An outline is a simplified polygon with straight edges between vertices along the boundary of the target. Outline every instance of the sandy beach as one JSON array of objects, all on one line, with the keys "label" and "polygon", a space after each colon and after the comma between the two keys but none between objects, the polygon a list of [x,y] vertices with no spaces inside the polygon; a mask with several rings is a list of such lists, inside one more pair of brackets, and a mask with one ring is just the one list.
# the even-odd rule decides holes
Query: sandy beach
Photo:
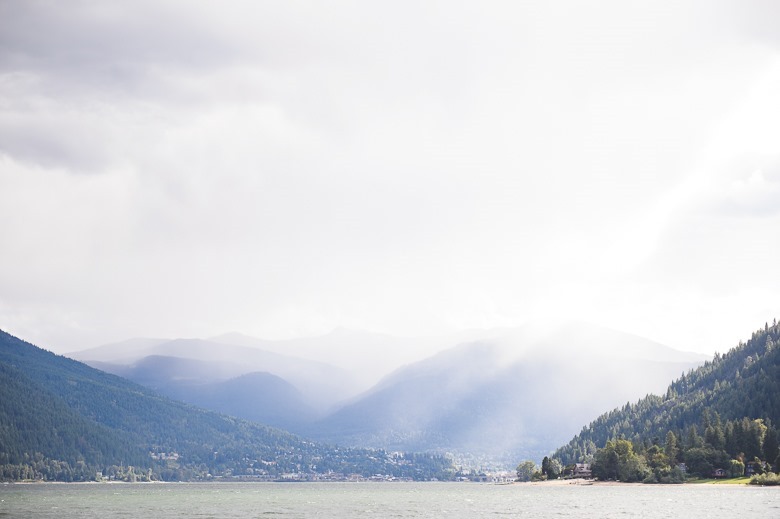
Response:
[{"label": "sandy beach", "polygon": [[567,486],[571,485],[580,486],[589,486],[593,485],[604,486],[620,486],[643,485],[643,483],[625,483],[614,481],[600,481],[584,479],[555,479],[555,480],[520,482],[515,482],[514,485],[546,486]]}]

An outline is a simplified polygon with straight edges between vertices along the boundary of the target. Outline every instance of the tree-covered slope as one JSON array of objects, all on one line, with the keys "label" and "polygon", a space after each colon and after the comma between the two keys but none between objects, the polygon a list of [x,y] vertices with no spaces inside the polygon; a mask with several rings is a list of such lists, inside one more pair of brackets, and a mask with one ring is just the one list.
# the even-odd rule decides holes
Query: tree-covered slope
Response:
[{"label": "tree-covered slope", "polygon": [[[303,440],[283,431],[207,411],[165,398],[141,386],[116,376],[107,374],[73,360],[50,353],[0,331],[0,479],[22,479],[29,477],[52,479],[93,479],[96,472],[132,465],[167,479],[187,479],[212,475],[274,475],[285,473],[339,472],[424,477],[441,476],[440,472],[449,468],[447,460],[430,456],[409,461],[393,458],[380,451],[329,448]],[[61,476],[58,471],[63,465],[66,469]]]},{"label": "tree-covered slope", "polygon": [[776,322],[754,333],[749,341],[740,344],[723,355],[717,354],[702,366],[683,375],[671,384],[663,396],[649,395],[635,403],[611,411],[597,418],[566,445],[557,450],[553,457],[567,464],[591,458],[611,440],[626,439],[637,445],[652,443],[662,444],[670,431],[688,448],[707,447],[726,454],[731,458],[761,456],[760,445],[751,447],[749,437],[752,429],[758,430],[762,439],[768,429],[771,437],[780,418],[780,326]]},{"label": "tree-covered slope", "polygon": [[37,453],[47,453],[55,459],[72,461],[71,465],[76,466],[79,460],[94,465],[113,464],[113,460],[118,459],[130,464],[144,462],[144,452],[131,441],[130,435],[104,427],[80,415],[59,398],[42,388],[22,372],[8,364],[0,363],[0,447],[0,465],[12,464],[17,465],[24,463]]}]

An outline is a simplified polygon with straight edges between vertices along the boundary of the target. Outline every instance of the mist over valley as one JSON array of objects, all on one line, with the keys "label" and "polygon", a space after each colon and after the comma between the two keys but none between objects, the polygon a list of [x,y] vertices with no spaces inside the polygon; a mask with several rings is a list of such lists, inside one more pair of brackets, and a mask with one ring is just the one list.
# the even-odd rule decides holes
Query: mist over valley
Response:
[{"label": "mist over valley", "polygon": [[[663,390],[670,380],[706,360],[703,355],[677,351],[640,337],[579,322],[533,323],[523,328],[465,332],[459,337],[402,338],[341,329],[325,336],[289,341],[266,341],[233,334],[206,340],[133,340],[69,354],[95,367],[127,378],[170,397],[213,410],[288,430],[315,440],[342,445],[404,451],[448,453],[470,464],[509,468],[519,458],[539,459],[570,439],[589,420],[606,410]],[[338,366],[304,358],[340,349],[351,352]],[[426,353],[438,347],[441,351],[426,357]],[[411,361],[401,366],[395,365],[403,358]],[[369,375],[375,378],[367,385]]]}]

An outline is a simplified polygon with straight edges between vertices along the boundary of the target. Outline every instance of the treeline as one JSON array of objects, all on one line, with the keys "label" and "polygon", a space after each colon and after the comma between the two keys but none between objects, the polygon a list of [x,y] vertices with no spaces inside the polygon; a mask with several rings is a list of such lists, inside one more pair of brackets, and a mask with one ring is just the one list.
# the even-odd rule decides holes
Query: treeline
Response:
[{"label": "treeline", "polygon": [[16,481],[35,480],[69,482],[96,481],[97,467],[88,465],[80,460],[73,465],[64,461],[45,458],[40,452],[31,455],[24,455],[19,463],[3,463],[0,458],[0,481]]},{"label": "treeline", "polygon": [[129,482],[139,482],[165,480],[162,474],[156,473],[150,468],[143,469],[132,466],[124,466],[111,465],[103,467],[88,464],[80,460],[72,464],[66,461],[50,459],[45,457],[40,453],[36,453],[31,456],[26,454],[20,463],[13,464],[5,463],[0,463],[0,481],[45,481],[68,482],[83,482],[107,480]]},{"label": "treeline", "polygon": [[[745,475],[761,475],[777,472],[780,464],[778,428],[759,419],[751,420],[747,418],[723,423],[717,413],[711,414],[706,410],[698,427],[694,424],[681,435],[669,430],[663,439],[656,437],[639,441],[630,441],[624,438],[608,440],[603,448],[596,449],[594,454],[580,461],[591,464],[592,476],[602,480],[612,480],[626,482],[664,483],[682,483],[689,477],[741,477]],[[517,467],[518,479],[525,481],[551,479],[573,475],[574,465],[563,466],[558,459],[545,457],[540,468],[528,460]]]},{"label": "treeline", "polygon": [[49,458],[40,453],[24,454],[16,463],[10,463],[7,455],[0,453],[0,481],[37,481],[82,482],[107,480],[129,482],[160,481],[189,481],[208,480],[214,478],[251,478],[261,476],[270,479],[280,478],[285,474],[299,474],[305,476],[333,473],[348,475],[357,474],[366,477],[378,474],[423,481],[453,479],[455,472],[450,460],[440,456],[424,454],[389,454],[382,451],[370,451],[363,449],[348,449],[337,456],[297,456],[284,462],[245,459],[241,463],[197,464],[175,460],[152,461],[146,460],[143,465],[103,465],[89,464],[81,460],[71,462]]},{"label": "treeline", "polygon": [[778,448],[778,431],[772,424],[766,425],[762,419],[751,420],[747,418],[721,423],[719,415],[715,414],[713,419],[706,413],[702,420],[703,436],[699,434],[699,428],[694,424],[680,437],[673,431],[668,431],[663,441],[657,437],[635,443],[625,439],[608,440],[603,448],[597,450],[591,461],[593,476],[603,480],[612,480],[628,482],[665,483],[683,482],[688,477],[738,477],[776,472],[780,459]]},{"label": "treeline", "polygon": [[680,480],[683,469],[679,464],[683,462],[688,473],[708,478],[717,468],[731,474],[778,470],[776,424],[780,418],[780,327],[776,321],[753,333],[748,343],[742,343],[725,354],[719,354],[699,368],[690,371],[671,384],[663,396],[649,395],[634,404],[628,404],[603,415],[586,427],[568,444],[558,449],[552,456],[564,465],[592,461],[594,476],[625,481],[653,480],[660,481]]}]

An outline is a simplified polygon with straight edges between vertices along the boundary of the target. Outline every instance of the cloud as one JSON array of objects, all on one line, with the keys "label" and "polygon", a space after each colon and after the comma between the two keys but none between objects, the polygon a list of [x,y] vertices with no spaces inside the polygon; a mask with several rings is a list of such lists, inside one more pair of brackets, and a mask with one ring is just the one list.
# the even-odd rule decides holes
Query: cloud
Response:
[{"label": "cloud", "polygon": [[[644,5],[611,2],[588,7],[579,3],[411,4],[226,2],[219,5],[166,2],[84,3],[59,8],[46,2],[4,2],[0,8],[0,235],[10,252],[0,258],[3,319],[60,343],[122,339],[129,335],[213,335],[231,330],[277,337],[322,332],[338,325],[403,333],[520,323],[538,314],[581,313],[602,324],[625,321],[642,328],[641,313],[658,323],[668,313],[629,299],[636,293],[656,302],[667,289],[693,307],[712,294],[696,281],[684,295],[675,291],[678,284],[716,249],[723,237],[716,228],[734,226],[727,243],[741,244],[745,211],[771,222],[777,158],[771,72],[777,52],[771,32],[761,33],[769,7],[756,3]],[[53,314],[61,322],[56,338],[55,325],[35,325]],[[677,322],[665,338],[691,327]],[[757,279],[735,276],[744,285],[755,286]]]},{"label": "cloud", "polygon": [[720,201],[722,211],[727,211],[736,215],[761,218],[777,216],[780,212],[777,202],[780,198],[780,170],[775,166],[770,172],[769,177],[765,174],[763,169],[754,169],[747,177],[734,180]]},{"label": "cloud", "polygon": [[[780,220],[776,202],[780,193],[777,170],[780,110],[775,93],[780,86],[776,56],[749,80],[748,86],[708,133],[709,140],[700,146],[682,182],[668,194],[637,230],[636,240],[647,245],[632,263],[618,262],[624,266],[633,264],[633,268],[625,270],[626,276],[622,286],[626,298],[643,298],[641,318],[653,322],[648,328],[670,325],[683,329],[687,320],[724,320],[730,323],[770,320],[777,310],[772,298],[780,286],[772,274],[774,259],[780,252],[774,239]],[[716,344],[729,335],[731,343],[740,340],[740,331],[730,325],[713,328],[705,327],[688,333],[678,331],[678,340],[684,344]],[[670,342],[675,339],[659,336],[659,340]]]}]

